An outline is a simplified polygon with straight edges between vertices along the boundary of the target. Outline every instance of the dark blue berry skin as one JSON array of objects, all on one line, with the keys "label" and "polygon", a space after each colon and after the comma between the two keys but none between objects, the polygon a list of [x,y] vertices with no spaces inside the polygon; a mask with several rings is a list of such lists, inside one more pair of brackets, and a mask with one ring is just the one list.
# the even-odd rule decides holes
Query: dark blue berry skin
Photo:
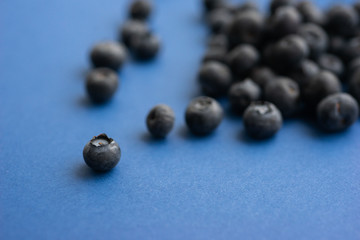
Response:
[{"label": "dark blue berry skin", "polygon": [[120,35],[119,39],[123,42],[125,46],[130,47],[134,39],[140,38],[149,34],[150,31],[148,27],[144,22],[137,20],[129,20],[123,24],[120,31]]},{"label": "dark blue berry skin", "polygon": [[152,11],[152,4],[147,0],[136,0],[130,5],[129,14],[132,19],[143,20],[147,20],[149,17]]},{"label": "dark blue berry skin", "polygon": [[357,71],[358,72],[359,68],[360,70],[360,57],[357,58],[353,59],[349,64],[347,68],[346,75],[346,81],[349,82]]},{"label": "dark blue berry skin", "polygon": [[94,170],[100,172],[104,172],[108,171],[112,169],[117,165],[120,160],[121,154],[121,150],[118,144],[114,140],[110,138],[105,134],[100,134],[99,136],[95,137],[88,142],[85,146],[83,150],[83,157],[87,165]]},{"label": "dark blue berry skin", "polygon": [[117,73],[112,70],[108,68],[96,68],[91,71],[87,76],[86,81],[86,88],[89,98],[95,103],[104,103],[108,101],[112,98],[116,91],[119,85],[119,81]]},{"label": "dark blue berry skin", "polygon": [[92,64],[95,68],[104,67],[110,68],[116,71],[118,71],[126,60],[127,56],[126,50],[122,44],[116,42],[112,42],[108,41],[109,42],[103,42],[96,44],[93,48],[90,53],[90,57]]},{"label": "dark blue berry skin", "polygon": [[251,71],[257,64],[259,62],[260,58],[258,51],[252,46],[247,44],[242,44],[237,47],[230,52],[227,59],[229,65],[231,70],[235,77],[242,79],[248,75]]},{"label": "dark blue berry skin", "polygon": [[271,137],[275,135],[280,129],[282,125],[283,120],[280,112],[274,104],[267,102],[253,102],[245,111],[243,117],[243,121],[245,129],[248,135],[253,138],[261,140],[262,139],[266,139]]},{"label": "dark blue berry skin", "polygon": [[284,37],[288,35],[297,33],[298,30],[301,25],[302,20],[301,16],[297,10],[293,7],[289,6],[284,6],[286,7],[279,7],[276,11],[275,13],[270,19],[269,25],[271,37],[275,39],[279,39]]},{"label": "dark blue berry skin", "polygon": [[324,23],[325,17],[322,11],[314,4],[310,1],[302,1],[297,4],[297,9],[301,15],[304,23],[313,23],[319,25],[323,25]]},{"label": "dark blue berry skin", "polygon": [[229,43],[231,49],[241,44],[249,44],[256,45],[260,42],[264,29],[264,21],[263,17],[258,11],[248,10],[236,15],[233,20],[229,27],[228,35]]},{"label": "dark blue berry skin", "polygon": [[302,91],[306,85],[307,86],[310,81],[318,74],[320,70],[318,65],[314,62],[310,60],[306,59],[305,59],[297,67],[292,70],[288,76],[295,81],[296,81]]},{"label": "dark blue berry skin", "polygon": [[221,122],[223,118],[223,110],[219,103],[215,99],[207,97],[202,96],[194,99],[191,101],[186,110],[185,119],[187,126],[192,133],[199,136],[208,135],[214,131],[218,127]]},{"label": "dark blue berry skin", "polygon": [[327,52],[338,56],[343,56],[344,51],[346,46],[346,42],[344,38],[339,36],[333,36],[329,35],[328,49]]},{"label": "dark blue berry skin", "polygon": [[231,13],[226,9],[222,8],[218,9],[216,9],[210,12],[207,18],[207,21],[210,29],[213,34],[223,34],[227,32],[232,21],[233,17]]},{"label": "dark blue berry skin", "polygon": [[360,69],[356,71],[352,74],[352,75],[349,81],[349,91],[350,93],[358,102],[360,105]]},{"label": "dark blue berry skin", "polygon": [[210,12],[214,10],[215,9],[222,8],[226,6],[226,1],[224,0],[203,0],[203,5],[204,9],[206,12]]},{"label": "dark blue berry skin", "polygon": [[270,46],[265,52],[265,60],[274,71],[283,74],[287,73],[293,69],[299,66],[300,63],[307,57],[309,53],[309,49],[304,39],[299,36],[295,35],[289,35],[279,41],[274,45]]},{"label": "dark blue berry skin", "polygon": [[251,104],[251,102],[260,100],[261,94],[261,88],[255,83],[251,80],[247,79],[241,82],[234,83],[231,87],[228,94],[231,110],[236,114],[243,114],[243,113],[247,107]]},{"label": "dark blue berry skin", "polygon": [[359,115],[359,109],[358,104],[354,98],[348,94],[344,93],[338,93],[329,96],[322,100],[319,104],[317,108],[317,114],[318,122],[320,126],[323,130],[331,132],[335,132],[342,131],[350,127],[357,119]]},{"label": "dark blue berry skin", "polygon": [[286,6],[293,6],[294,4],[294,0],[272,0],[270,4],[270,10],[271,14],[274,14],[278,8]]},{"label": "dark blue berry skin", "polygon": [[341,60],[337,56],[330,54],[324,54],[320,56],[317,61],[318,64],[321,69],[329,71],[336,75],[337,77],[341,79],[344,73],[344,66]]},{"label": "dark blue berry skin", "polygon": [[264,90],[264,99],[269,102],[273,103],[280,111],[284,117],[291,117],[295,113],[296,113],[299,107],[300,91],[299,87],[297,83],[291,79],[283,77],[280,77],[272,81],[267,84]]},{"label": "dark blue berry skin", "polygon": [[328,32],[334,35],[337,35],[345,37],[353,36],[356,32],[356,29],[358,25],[358,16],[355,10],[352,8],[342,5],[337,5],[330,8],[326,15],[326,28]]},{"label": "dark blue berry skin", "polygon": [[202,62],[205,63],[215,61],[215,62],[219,62],[225,64],[227,64],[227,52],[225,49],[218,47],[212,47],[207,50],[202,59]]},{"label": "dark blue berry skin", "polygon": [[220,48],[225,50],[225,52],[228,48],[228,40],[226,35],[221,34],[217,34],[210,37],[207,44],[208,48]]},{"label": "dark blue berry skin", "polygon": [[309,47],[309,52],[310,50],[309,57],[312,59],[317,59],[320,55],[324,53],[328,47],[328,37],[325,31],[320,27],[314,24],[308,23],[310,24],[305,24],[301,26],[298,33],[306,42]]},{"label": "dark blue berry skin", "polygon": [[274,73],[270,68],[266,67],[256,67],[252,70],[251,77],[252,81],[253,81],[259,86],[260,86],[262,90],[266,85],[269,82],[275,79],[276,75]]},{"label": "dark blue berry skin", "polygon": [[160,104],[151,109],[147,116],[146,121],[147,128],[153,137],[158,138],[165,138],[172,129],[174,124],[175,118],[175,116],[173,111],[169,106],[162,104]]},{"label": "dark blue berry skin", "polygon": [[328,71],[322,70],[314,77],[304,89],[303,94],[303,99],[307,106],[309,110],[315,110],[319,102],[326,97],[332,94],[341,92],[341,84],[337,77],[332,73]]},{"label": "dark blue berry skin", "polygon": [[131,44],[130,48],[133,55],[135,59],[144,61],[154,59],[152,58],[156,57],[159,51],[161,43],[158,37],[152,34],[148,34],[146,35],[141,37],[133,38]]},{"label": "dark blue berry skin", "polygon": [[236,13],[241,13],[249,11],[259,11],[259,9],[256,3],[255,3],[251,1],[247,1],[242,3],[236,7]]},{"label": "dark blue berry skin", "polygon": [[354,3],[353,7],[356,12],[357,12],[358,16],[360,16],[360,2],[355,2],[357,3]]},{"label": "dark blue berry skin", "polygon": [[340,55],[345,63],[349,63],[350,62],[354,59],[360,57],[360,37],[356,37],[351,39],[345,43],[343,49],[340,54]]},{"label": "dark blue berry skin", "polygon": [[200,69],[198,75],[198,80],[201,87],[202,91],[205,95],[217,98],[226,95],[230,86],[232,82],[232,78],[231,73],[228,67],[222,63],[213,61],[208,62],[203,64]]}]

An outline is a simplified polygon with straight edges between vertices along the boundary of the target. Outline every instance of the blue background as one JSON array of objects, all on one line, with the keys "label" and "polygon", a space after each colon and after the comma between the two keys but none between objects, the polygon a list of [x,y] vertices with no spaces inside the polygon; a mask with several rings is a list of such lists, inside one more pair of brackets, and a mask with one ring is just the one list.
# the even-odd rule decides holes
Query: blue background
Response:
[{"label": "blue background", "polygon": [[[241,119],[227,117],[214,135],[201,139],[192,137],[184,126],[183,114],[189,100],[199,94],[195,78],[201,56],[204,52],[207,33],[200,16],[201,6],[197,0],[156,0],[156,13],[150,24],[165,44],[158,59],[150,63],[136,63],[130,60],[121,73],[121,87],[112,102],[104,106],[93,106],[88,102],[84,88],[84,77],[89,67],[87,54],[92,45],[99,41],[116,39],[118,26],[124,21],[128,1],[121,0],[33,1],[3,0],[0,4],[0,134],[0,239],[311,239],[360,239],[360,124],[356,123],[349,131],[335,135],[324,135],[311,125],[298,120],[289,120],[275,138],[264,142],[253,142],[244,136]],[[82,160],[82,148],[90,138],[104,131],[120,143],[123,155],[118,167],[108,174],[96,174],[89,170]],[[167,103],[173,108],[177,116],[175,128],[166,141],[154,142],[147,134],[144,122],[145,116],[150,108],[157,103]],[[323,8],[327,2],[317,1]]]}]

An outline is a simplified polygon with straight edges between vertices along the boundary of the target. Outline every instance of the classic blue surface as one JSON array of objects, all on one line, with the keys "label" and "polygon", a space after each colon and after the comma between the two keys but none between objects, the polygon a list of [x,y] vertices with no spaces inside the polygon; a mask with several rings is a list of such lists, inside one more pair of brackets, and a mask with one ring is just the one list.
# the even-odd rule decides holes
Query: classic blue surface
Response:
[{"label": "classic blue surface", "polygon": [[[254,142],[244,137],[241,119],[227,118],[214,135],[203,139],[192,137],[184,127],[183,113],[189,100],[198,94],[195,78],[201,56],[205,48],[206,31],[199,16],[201,9],[196,0],[156,0],[156,13],[151,24],[164,43],[164,47],[158,59],[152,63],[141,64],[130,61],[121,73],[121,87],[113,102],[104,106],[93,106],[87,101],[84,89],[84,75],[88,69],[87,52],[92,45],[101,40],[116,39],[118,26],[123,22],[128,2],[123,0],[33,1],[3,0],[0,4],[0,134],[0,239],[349,239],[360,239],[360,124],[356,123],[350,131],[336,135],[324,135],[308,124],[298,120],[287,122],[276,138],[265,142]],[[105,132],[119,142],[123,154],[119,166],[108,174],[95,174],[85,166],[82,157],[83,146],[92,136]],[[150,107],[159,103],[166,103],[173,107],[177,115],[175,129],[165,142],[152,141],[146,133],[144,118]],[[317,1],[324,7],[327,2]]]}]

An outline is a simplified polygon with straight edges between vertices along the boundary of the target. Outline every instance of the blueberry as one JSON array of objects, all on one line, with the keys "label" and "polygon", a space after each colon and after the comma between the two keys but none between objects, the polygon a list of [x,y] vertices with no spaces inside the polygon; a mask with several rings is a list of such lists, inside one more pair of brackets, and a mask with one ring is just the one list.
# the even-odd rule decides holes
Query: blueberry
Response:
[{"label": "blueberry", "polygon": [[305,86],[318,74],[320,70],[318,65],[314,62],[310,60],[306,59],[305,59],[295,68],[289,73],[289,77],[297,82],[300,88],[300,89],[304,89]]},{"label": "blueberry", "polygon": [[254,66],[259,62],[260,58],[258,51],[253,47],[251,45],[243,44],[237,47],[230,52],[227,59],[232,72],[237,77],[241,79],[248,75],[251,71]]},{"label": "blueberry", "polygon": [[237,114],[242,114],[248,106],[249,106],[251,102],[255,101],[260,100],[261,94],[261,90],[259,86],[251,80],[247,79],[241,82],[234,83],[231,87],[228,94],[231,107],[232,111]]},{"label": "blueberry", "polygon": [[207,50],[202,59],[202,62],[205,63],[212,61],[219,62],[225,64],[227,64],[227,52],[225,49],[217,47],[212,47]]},{"label": "blueberry", "polygon": [[350,93],[358,102],[360,105],[360,70],[356,70],[352,75],[349,81],[349,91]]},{"label": "blueberry", "polygon": [[344,66],[341,60],[342,59],[340,59],[334,55],[330,54],[324,54],[320,56],[317,61],[320,68],[331,72],[337,76],[339,78],[341,78],[344,72]]},{"label": "blueberry", "polygon": [[261,39],[264,28],[264,21],[263,17],[259,12],[255,11],[249,10],[236,15],[233,20],[229,27],[228,38],[230,47],[233,48],[241,44],[250,44],[257,45]]},{"label": "blueberry", "polygon": [[221,63],[213,61],[209,61],[211,62],[204,63],[201,67],[198,74],[198,80],[201,86],[202,90],[204,94],[213,97],[219,97],[224,96],[227,92],[231,84],[232,80],[231,72],[227,66]]},{"label": "blueberry", "polygon": [[112,42],[108,41],[109,42],[103,42],[96,44],[93,48],[90,53],[90,58],[92,63],[94,67],[105,67],[110,68],[116,71],[120,69],[125,61],[127,56],[126,51],[122,44],[116,42]]},{"label": "blueberry", "polygon": [[141,20],[146,20],[150,15],[152,11],[152,4],[147,0],[136,0],[131,4],[129,12],[131,18]]},{"label": "blueberry", "polygon": [[293,7],[289,6],[284,6],[286,7],[279,7],[271,18],[269,24],[271,34],[273,38],[278,39],[286,36],[291,34],[295,34],[298,30],[301,24],[302,20],[301,16],[297,10]]},{"label": "blueberry", "polygon": [[245,111],[243,117],[244,126],[247,133],[250,137],[257,139],[264,139],[269,138],[276,134],[280,129],[282,125],[282,117],[280,111],[276,107],[276,106],[271,103],[267,102],[253,102]]},{"label": "blueberry", "polygon": [[134,57],[138,60],[149,60],[154,58],[158,54],[160,47],[160,41],[156,35],[152,34],[147,34],[147,35],[140,37],[134,38],[132,41],[131,46],[131,50],[133,54]]},{"label": "blueberry", "polygon": [[263,89],[266,85],[268,82],[272,81],[275,77],[275,75],[271,69],[267,67],[257,67],[253,69],[251,75],[251,79]]},{"label": "blueberry", "polygon": [[319,124],[321,128],[327,131],[332,132],[342,131],[348,128],[357,120],[359,113],[359,109],[358,104],[354,98],[348,94],[344,93],[338,93],[329,96],[322,100],[319,104],[317,108],[317,116]]},{"label": "blueberry", "polygon": [[130,47],[133,40],[133,39],[148,35],[150,31],[148,27],[144,22],[137,20],[129,20],[122,25],[120,32],[120,37],[119,39],[128,47]]},{"label": "blueberry", "polygon": [[342,5],[338,5],[331,7],[327,13],[326,18],[326,27],[329,32],[334,35],[337,35],[347,37],[354,35],[354,32],[355,34],[358,23],[358,16],[355,10],[352,8]]},{"label": "blueberry", "polygon": [[226,9],[222,8],[218,9],[216,9],[214,10],[209,13],[207,21],[211,31],[213,34],[217,34],[226,33],[228,30],[229,26],[232,21],[233,17]]},{"label": "blueberry", "polygon": [[228,40],[226,35],[220,34],[216,34],[218,35],[213,35],[208,41],[207,47],[208,46],[210,48],[217,48],[224,49],[226,51],[228,48]]},{"label": "blueberry", "polygon": [[300,27],[298,34],[305,40],[309,47],[310,53],[310,58],[315,59],[316,59],[322,54],[325,52],[328,46],[328,38],[326,32],[320,27],[314,24],[308,23],[310,24],[305,24]]},{"label": "blueberry", "polygon": [[346,77],[347,79],[345,80],[349,81],[353,76],[360,68],[360,57],[353,59],[349,64],[347,68]]},{"label": "blueberry", "polygon": [[327,52],[338,56],[343,56],[344,51],[346,46],[346,42],[344,38],[342,37],[333,35],[333,36],[330,35],[329,37],[328,48]]},{"label": "blueberry", "polygon": [[86,86],[87,92],[91,100],[96,103],[103,103],[108,101],[112,98],[116,91],[119,85],[119,81],[117,73],[110,69],[106,68],[98,68],[93,70],[87,75],[86,82]]},{"label": "blueberry", "polygon": [[280,73],[286,73],[299,66],[300,63],[307,57],[309,53],[309,49],[304,39],[296,35],[290,35],[285,37],[279,41],[274,45],[270,45],[265,52],[265,59],[269,65],[276,71]]},{"label": "blueberry", "polygon": [[292,6],[294,5],[294,1],[292,0],[272,0],[270,4],[270,10],[271,14],[274,14],[278,8],[286,6]]},{"label": "blueberry", "polygon": [[345,63],[349,63],[350,62],[354,59],[360,57],[360,37],[355,37],[346,42],[345,43],[342,51],[340,54]]},{"label": "blueberry", "polygon": [[173,111],[169,106],[162,104],[160,104],[151,109],[146,119],[146,124],[149,131],[152,135],[153,137],[158,138],[165,138],[172,129],[174,124],[175,118],[174,112]]},{"label": "blueberry", "polygon": [[360,2],[359,1],[355,3],[354,3],[353,7],[356,12],[357,12],[358,16],[360,16]]},{"label": "blueberry", "polygon": [[196,135],[207,135],[211,133],[218,127],[222,120],[223,116],[223,111],[220,105],[215,99],[207,97],[202,96],[194,99],[191,101],[186,110],[185,118],[187,126],[192,133]]},{"label": "blueberry", "polygon": [[114,140],[110,138],[105,134],[100,134],[100,135],[91,139],[85,146],[83,150],[83,157],[87,165],[95,171],[104,172],[108,171],[112,169],[117,165],[120,160],[121,154],[121,150],[118,144]]},{"label": "blueberry", "polygon": [[214,10],[215,9],[222,8],[226,6],[226,1],[224,0],[203,0],[203,5],[206,12],[210,12]]},{"label": "blueberry", "polygon": [[312,79],[304,89],[303,94],[303,98],[305,102],[310,110],[316,109],[317,104],[323,99],[328,96],[332,94],[337,93],[341,91],[341,86],[340,82],[336,76],[330,72],[328,71],[322,70]]},{"label": "blueberry", "polygon": [[323,12],[318,8],[310,1],[302,1],[297,4],[297,9],[301,15],[304,23],[313,23],[318,25],[322,25],[324,22],[325,18]]},{"label": "blueberry", "polygon": [[241,13],[249,11],[259,11],[257,4],[251,1],[247,1],[242,3],[236,7],[236,13]]},{"label": "blueberry", "polygon": [[296,82],[291,79],[283,77],[279,77],[274,80],[269,82],[265,87],[264,92],[264,99],[274,104],[281,112],[283,117],[289,117],[293,115],[297,111],[299,106],[300,92],[299,86]]}]

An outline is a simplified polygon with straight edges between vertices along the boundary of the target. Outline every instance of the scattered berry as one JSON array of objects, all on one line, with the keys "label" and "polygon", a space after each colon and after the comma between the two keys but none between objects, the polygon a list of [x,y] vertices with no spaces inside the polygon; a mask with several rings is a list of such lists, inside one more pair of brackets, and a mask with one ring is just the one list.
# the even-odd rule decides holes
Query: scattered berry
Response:
[{"label": "scattered berry", "polygon": [[248,106],[254,101],[260,100],[261,94],[261,88],[255,83],[251,80],[250,79],[246,79],[245,81],[239,82],[233,84],[230,89],[228,95],[232,111],[237,114],[243,114],[243,113]]},{"label": "scattered berry", "polygon": [[152,135],[153,137],[158,138],[165,138],[172,129],[174,124],[175,118],[174,112],[173,111],[169,106],[162,104],[160,104],[151,109],[146,119],[146,124],[149,131]]},{"label": "scattered berry", "polygon": [[112,70],[108,68],[96,68],[91,71],[87,76],[86,81],[86,89],[89,96],[91,100],[95,103],[103,103],[108,101],[112,98],[116,91],[119,85],[119,81],[117,73]]},{"label": "scattered berry", "polygon": [[95,68],[101,67],[105,67],[110,68],[116,71],[118,71],[122,66],[126,59],[127,54],[125,49],[122,44],[116,42],[112,42],[108,41],[107,42],[103,42],[96,44],[93,48],[90,53],[90,58],[92,63]]}]

